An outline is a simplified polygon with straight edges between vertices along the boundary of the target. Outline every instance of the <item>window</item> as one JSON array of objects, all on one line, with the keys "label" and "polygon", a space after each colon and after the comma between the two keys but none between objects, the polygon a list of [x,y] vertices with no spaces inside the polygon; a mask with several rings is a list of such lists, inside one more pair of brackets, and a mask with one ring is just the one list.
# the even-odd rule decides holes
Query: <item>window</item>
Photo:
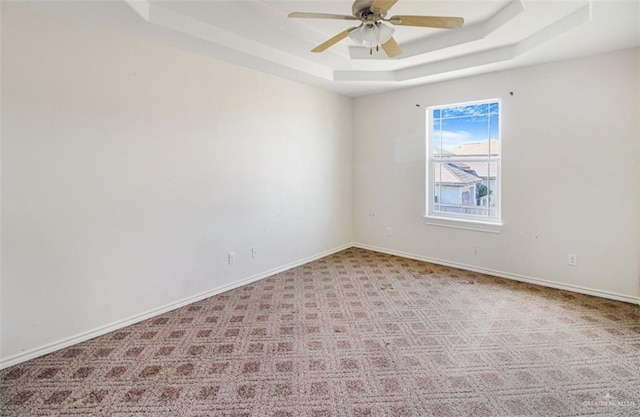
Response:
[{"label": "window", "polygon": [[501,104],[498,99],[442,106],[429,107],[427,111],[428,126],[427,131],[428,152],[427,175],[427,223],[499,232],[501,223],[500,206],[500,162],[501,158],[500,115]]}]

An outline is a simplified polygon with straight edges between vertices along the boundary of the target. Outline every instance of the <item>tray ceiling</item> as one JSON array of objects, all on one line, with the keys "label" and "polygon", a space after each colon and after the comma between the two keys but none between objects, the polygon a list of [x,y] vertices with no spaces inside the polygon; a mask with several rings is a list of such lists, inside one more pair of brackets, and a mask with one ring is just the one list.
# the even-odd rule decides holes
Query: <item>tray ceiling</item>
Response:
[{"label": "tray ceiling", "polygon": [[351,14],[352,1],[274,1],[270,0],[212,1],[119,0],[108,2],[19,2],[24,6],[111,28],[280,76],[315,85],[348,95],[355,96],[515,67],[610,51],[640,45],[640,9],[638,1],[588,0],[553,1],[531,0],[420,1],[400,0],[389,14],[452,16],[463,16],[466,22],[460,30],[449,30],[396,26],[395,37],[404,52],[400,57],[390,59],[381,51],[373,55],[347,38],[320,54],[310,53],[311,49],[336,34],[355,25],[352,21],[318,19],[288,19],[287,14],[291,11]]}]

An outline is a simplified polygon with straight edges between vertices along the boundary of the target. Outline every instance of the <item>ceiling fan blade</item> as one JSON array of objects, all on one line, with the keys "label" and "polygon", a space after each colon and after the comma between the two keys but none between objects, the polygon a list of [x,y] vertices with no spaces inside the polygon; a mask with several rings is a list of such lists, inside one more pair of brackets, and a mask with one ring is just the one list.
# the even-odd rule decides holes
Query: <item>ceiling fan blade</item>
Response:
[{"label": "ceiling fan blade", "polygon": [[401,49],[393,37],[391,37],[388,41],[381,45],[387,56],[391,58],[399,55],[402,53]]},{"label": "ceiling fan blade", "polygon": [[290,18],[308,18],[327,19],[350,20],[361,20],[353,16],[333,14],[321,13],[294,12],[290,12],[288,16]]},{"label": "ceiling fan blade", "polygon": [[455,29],[460,28],[463,24],[465,20],[461,17],[450,17],[428,16],[408,16],[398,15],[390,17],[389,22],[395,25],[414,26],[449,29]]},{"label": "ceiling fan blade", "polygon": [[321,52],[340,41],[348,36],[350,32],[356,29],[358,27],[355,27],[344,30],[346,31],[341,32],[313,49],[310,51],[316,53]]},{"label": "ceiling fan blade", "polygon": [[374,0],[374,1],[370,8],[372,10],[379,10],[383,15],[387,13],[389,10],[398,0]]}]

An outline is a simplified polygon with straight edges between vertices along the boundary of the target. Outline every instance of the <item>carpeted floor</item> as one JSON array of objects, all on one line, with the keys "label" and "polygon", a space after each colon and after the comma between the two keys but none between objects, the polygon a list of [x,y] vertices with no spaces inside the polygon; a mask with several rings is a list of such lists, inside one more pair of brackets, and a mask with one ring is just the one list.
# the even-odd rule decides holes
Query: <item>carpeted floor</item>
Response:
[{"label": "carpeted floor", "polygon": [[0,414],[10,416],[60,415],[149,416],[273,416],[286,417],[373,416],[640,416],[640,306],[540,287],[358,249],[351,249],[72,347],[1,371]]}]

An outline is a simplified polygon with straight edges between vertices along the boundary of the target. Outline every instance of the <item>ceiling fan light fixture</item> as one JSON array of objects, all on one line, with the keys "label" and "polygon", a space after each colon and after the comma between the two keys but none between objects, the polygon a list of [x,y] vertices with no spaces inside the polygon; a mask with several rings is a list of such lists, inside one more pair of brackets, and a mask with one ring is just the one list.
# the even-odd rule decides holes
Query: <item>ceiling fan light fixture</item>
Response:
[{"label": "ceiling fan light fixture", "polygon": [[392,37],[395,30],[392,28],[380,22],[375,23],[373,22],[366,22],[349,34],[350,38],[360,45],[366,46],[370,48],[374,48],[387,42]]},{"label": "ceiling fan light fixture", "polygon": [[366,45],[376,41],[377,37],[377,32],[378,30],[375,24],[370,23],[366,22],[368,23],[364,23],[356,29],[349,34],[350,38],[360,45]]},{"label": "ceiling fan light fixture", "polygon": [[384,24],[380,22],[377,23],[378,31],[378,44],[382,45],[391,39],[395,31],[395,29]]}]

